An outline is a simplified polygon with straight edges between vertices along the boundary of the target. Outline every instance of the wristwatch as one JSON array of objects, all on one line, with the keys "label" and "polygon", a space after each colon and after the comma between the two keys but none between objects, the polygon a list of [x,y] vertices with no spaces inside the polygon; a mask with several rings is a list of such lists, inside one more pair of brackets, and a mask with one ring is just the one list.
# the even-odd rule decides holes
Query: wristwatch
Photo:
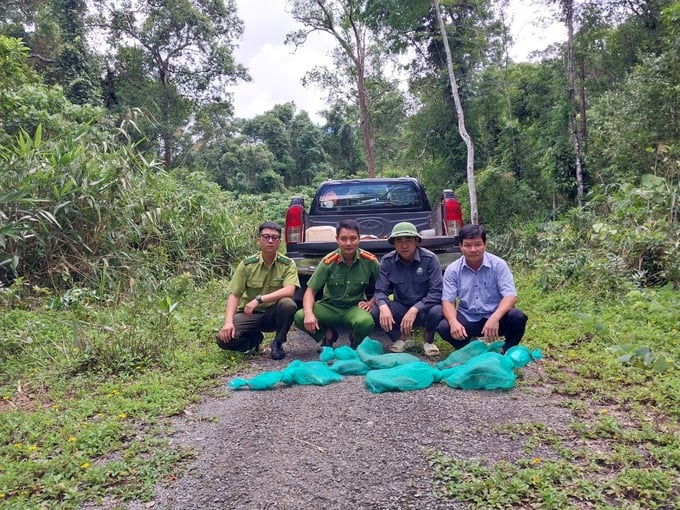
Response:
[{"label": "wristwatch", "polygon": [[260,304],[261,304],[263,303],[263,299],[261,294],[259,294],[255,296],[255,300]]}]

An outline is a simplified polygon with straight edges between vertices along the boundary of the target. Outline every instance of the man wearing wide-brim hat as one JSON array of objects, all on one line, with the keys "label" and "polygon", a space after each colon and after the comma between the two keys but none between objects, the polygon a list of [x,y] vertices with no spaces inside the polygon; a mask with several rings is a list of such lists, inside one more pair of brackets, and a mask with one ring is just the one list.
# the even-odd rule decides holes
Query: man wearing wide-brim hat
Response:
[{"label": "man wearing wide-brim hat", "polygon": [[402,352],[412,345],[411,336],[413,328],[425,326],[424,351],[427,356],[435,356],[440,353],[434,342],[434,337],[438,323],[443,318],[441,302],[442,296],[442,267],[436,255],[419,245],[423,238],[411,222],[400,222],[394,226],[388,240],[395,249],[383,257],[380,264],[380,271],[375,291],[375,304],[372,310],[373,319],[388,335],[393,342],[390,348],[391,352]]}]

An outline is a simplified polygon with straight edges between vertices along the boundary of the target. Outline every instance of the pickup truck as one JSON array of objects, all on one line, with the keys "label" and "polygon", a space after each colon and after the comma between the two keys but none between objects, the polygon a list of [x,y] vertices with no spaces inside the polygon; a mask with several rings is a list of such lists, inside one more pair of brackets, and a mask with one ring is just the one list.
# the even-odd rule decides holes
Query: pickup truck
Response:
[{"label": "pickup truck", "polygon": [[423,238],[420,245],[437,254],[444,269],[460,256],[458,233],[463,224],[461,207],[452,190],[444,189],[437,207],[432,208],[423,187],[417,179],[408,177],[335,180],[324,181],[319,187],[307,212],[303,197],[297,196],[292,197],[286,216],[285,227],[286,255],[295,261],[300,279],[301,288],[294,298],[300,303],[309,278],[322,258],[327,254],[337,248],[335,226],[341,219],[352,219],[358,222],[361,236],[360,247],[380,257],[394,249],[386,240],[396,222],[408,221],[414,224]]}]

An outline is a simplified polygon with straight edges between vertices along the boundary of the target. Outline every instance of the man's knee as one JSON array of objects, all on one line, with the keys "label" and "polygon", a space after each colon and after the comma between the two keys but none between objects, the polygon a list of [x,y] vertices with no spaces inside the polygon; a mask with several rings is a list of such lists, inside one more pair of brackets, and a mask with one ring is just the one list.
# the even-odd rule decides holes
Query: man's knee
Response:
[{"label": "man's knee", "polygon": [[372,308],[370,312],[371,316],[373,319],[375,324],[379,324],[380,318],[380,310],[377,304],[375,304]]},{"label": "man's knee", "polygon": [[216,343],[219,348],[224,350],[244,352],[259,346],[263,339],[262,333],[255,331],[239,335],[228,341],[222,340],[219,335],[216,335]]},{"label": "man's knee", "polygon": [[364,336],[369,335],[374,328],[376,323],[371,313],[365,312],[363,314],[359,314],[356,318],[355,316],[352,326],[353,331],[360,335]]},{"label": "man's knee", "polygon": [[528,316],[520,309],[517,308],[513,308],[508,311],[506,315],[506,319],[508,323],[512,327],[517,327],[524,328],[528,320]]},{"label": "man's knee", "polygon": [[449,342],[451,338],[450,327],[449,323],[447,319],[443,318],[438,323],[436,327],[437,333],[445,340]]},{"label": "man's knee", "polygon": [[442,318],[438,324],[436,328],[437,333],[439,334],[441,338],[450,344],[456,349],[460,349],[466,345],[470,342],[470,338],[462,339],[454,339],[451,333],[450,328],[450,324],[446,318]]},{"label": "man's knee", "polygon": [[298,311],[297,306],[295,302],[292,298],[282,298],[275,305],[277,313],[291,316],[291,317],[295,316]]},{"label": "man's knee", "polygon": [[221,349],[226,350],[230,350],[229,347],[229,342],[226,342],[222,340],[218,334],[215,339],[216,341],[217,346]]},{"label": "man's knee", "polygon": [[428,309],[425,313],[424,321],[425,327],[429,330],[435,330],[443,319],[442,305],[434,305]]}]

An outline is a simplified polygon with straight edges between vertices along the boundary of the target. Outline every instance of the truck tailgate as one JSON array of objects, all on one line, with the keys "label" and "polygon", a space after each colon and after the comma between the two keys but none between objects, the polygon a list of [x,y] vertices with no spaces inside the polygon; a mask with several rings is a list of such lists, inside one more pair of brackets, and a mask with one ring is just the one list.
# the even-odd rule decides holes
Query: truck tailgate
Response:
[{"label": "truck tailgate", "polygon": [[[299,254],[305,257],[321,257],[338,248],[336,241],[317,241],[315,242],[305,242],[294,244],[294,251]],[[458,247],[453,238],[445,236],[436,236],[438,237],[424,238],[419,245],[436,253],[447,252],[459,252]],[[362,239],[360,242],[360,248],[378,255],[384,255],[395,248],[385,239]]]},{"label": "truck tailgate", "polygon": [[374,211],[370,213],[354,213],[351,215],[316,211],[309,215],[306,222],[306,227],[336,225],[340,220],[347,219],[354,219],[359,225],[361,235],[373,235],[378,238],[387,238],[395,224],[402,221],[408,221],[414,224],[419,231],[430,229],[432,220],[430,211],[412,211],[408,212],[388,211],[382,214],[378,211]]}]

